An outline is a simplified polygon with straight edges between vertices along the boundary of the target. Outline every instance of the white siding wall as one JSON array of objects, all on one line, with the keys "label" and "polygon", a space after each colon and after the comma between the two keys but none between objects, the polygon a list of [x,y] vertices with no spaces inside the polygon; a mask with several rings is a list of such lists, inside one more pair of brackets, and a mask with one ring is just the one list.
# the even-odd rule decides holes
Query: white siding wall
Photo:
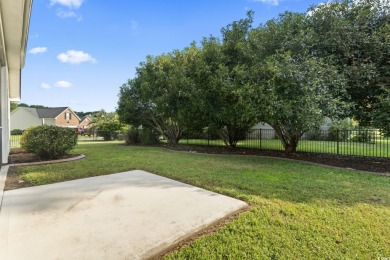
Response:
[{"label": "white siding wall", "polygon": [[[261,122],[252,127],[252,129],[254,129],[248,136],[248,138],[256,138],[254,139],[260,138],[260,134],[261,134],[261,138],[266,139],[271,139],[275,138],[275,134],[272,127],[269,124]],[[260,129],[264,131],[262,131],[258,130]]]},{"label": "white siding wall", "polygon": [[24,130],[32,126],[37,126],[42,125],[42,120],[25,110],[21,109],[17,109],[11,113],[11,130],[18,129]]},{"label": "white siding wall", "polygon": [[[2,128],[2,143],[1,145],[2,153],[1,163],[7,163],[8,163],[8,157],[10,149],[9,143],[10,135],[10,119],[9,112],[10,106],[9,93],[8,70],[7,66],[3,66],[0,70],[0,110],[1,115],[0,116],[1,120],[0,124]],[[0,163],[0,169],[1,165]]]},{"label": "white siding wall", "polygon": [[44,118],[46,119],[41,119],[43,120],[43,124],[48,125],[54,126],[55,124],[55,119],[51,118]]},{"label": "white siding wall", "polygon": [[262,129],[273,130],[273,129],[270,125],[266,123],[261,122],[252,127],[252,129]]}]

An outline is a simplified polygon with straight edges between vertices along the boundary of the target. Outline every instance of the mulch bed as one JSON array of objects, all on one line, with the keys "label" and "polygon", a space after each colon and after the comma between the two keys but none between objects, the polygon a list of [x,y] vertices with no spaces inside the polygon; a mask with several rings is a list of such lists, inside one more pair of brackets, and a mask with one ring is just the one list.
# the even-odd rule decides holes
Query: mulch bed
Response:
[{"label": "mulch bed", "polygon": [[328,154],[310,153],[300,152],[288,155],[284,151],[268,150],[245,149],[241,148],[213,147],[197,146],[178,145],[176,146],[164,146],[165,148],[174,150],[192,152],[214,154],[225,154],[248,155],[267,156],[281,158],[298,160],[327,165],[363,171],[375,172],[381,175],[390,176],[390,158],[366,157],[339,155]]},{"label": "mulch bed", "polygon": [[26,152],[26,151],[21,149],[19,150],[11,150],[8,160],[9,160],[9,164],[26,163],[40,161],[40,160],[35,154]]},{"label": "mulch bed", "polygon": [[[11,150],[8,158],[9,164],[29,163],[33,162],[48,161],[46,160],[41,160],[39,157],[32,153],[30,153],[22,149],[17,149],[19,150]],[[79,155],[77,154],[69,154],[71,155],[66,155],[58,159],[64,159],[71,158]]]}]

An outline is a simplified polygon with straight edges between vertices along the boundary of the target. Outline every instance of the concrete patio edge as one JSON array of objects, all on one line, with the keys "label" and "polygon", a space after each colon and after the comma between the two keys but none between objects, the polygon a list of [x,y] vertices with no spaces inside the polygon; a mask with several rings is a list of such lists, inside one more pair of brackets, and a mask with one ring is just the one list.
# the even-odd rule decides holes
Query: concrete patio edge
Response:
[{"label": "concrete patio edge", "polygon": [[3,198],[5,183],[9,167],[10,166],[2,166],[0,172],[0,210],[1,212]]},{"label": "concrete patio edge", "polygon": [[216,232],[221,228],[232,221],[236,219],[239,215],[248,211],[253,207],[248,204],[234,211],[220,219],[218,219],[213,222],[203,226],[197,229],[176,241],[170,246],[166,248],[159,247],[152,249],[146,257],[146,259],[150,259],[152,260],[159,259],[163,259],[167,255],[179,249],[196,240],[205,235]]}]

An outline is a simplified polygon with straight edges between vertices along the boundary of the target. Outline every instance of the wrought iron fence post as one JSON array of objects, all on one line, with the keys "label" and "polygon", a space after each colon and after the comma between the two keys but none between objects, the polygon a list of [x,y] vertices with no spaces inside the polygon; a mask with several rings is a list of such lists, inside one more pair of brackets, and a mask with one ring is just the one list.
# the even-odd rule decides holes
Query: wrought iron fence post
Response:
[{"label": "wrought iron fence post", "polygon": [[207,145],[208,146],[209,146],[210,138],[210,132],[208,127],[207,138],[208,138],[207,142],[208,140]]},{"label": "wrought iron fence post", "polygon": [[262,150],[262,129],[260,128],[259,130],[260,134],[259,133],[260,137],[259,135],[260,139],[260,150]]},{"label": "wrought iron fence post", "polygon": [[339,145],[340,139],[339,141],[340,138],[339,133],[340,135],[339,130],[340,129],[336,129],[336,133],[337,147],[337,155],[339,155]]}]

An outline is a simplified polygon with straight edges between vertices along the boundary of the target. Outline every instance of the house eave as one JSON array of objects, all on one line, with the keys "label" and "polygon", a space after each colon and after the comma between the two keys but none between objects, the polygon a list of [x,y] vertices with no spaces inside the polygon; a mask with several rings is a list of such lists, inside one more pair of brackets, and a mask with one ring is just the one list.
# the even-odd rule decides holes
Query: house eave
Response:
[{"label": "house eave", "polygon": [[4,57],[0,57],[1,62],[1,66],[7,66],[9,75],[9,96],[11,101],[19,101],[21,97],[21,70],[24,66],[25,60],[27,43],[29,26],[31,14],[32,0],[0,0],[0,16],[2,25],[0,29],[2,31],[1,35],[2,35],[0,42],[2,48],[1,55]]}]

